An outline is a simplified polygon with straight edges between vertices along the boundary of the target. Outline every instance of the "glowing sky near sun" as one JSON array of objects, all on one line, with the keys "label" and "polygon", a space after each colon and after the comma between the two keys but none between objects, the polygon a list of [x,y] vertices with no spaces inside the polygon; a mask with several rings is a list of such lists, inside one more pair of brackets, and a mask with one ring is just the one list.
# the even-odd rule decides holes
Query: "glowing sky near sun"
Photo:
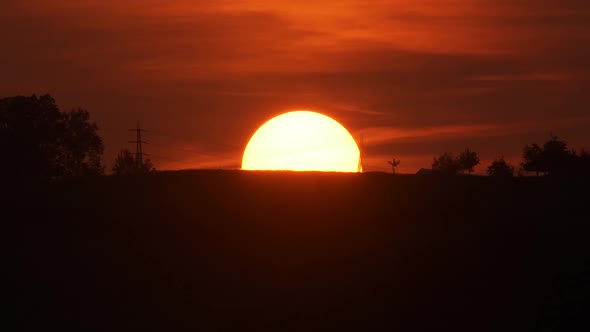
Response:
[{"label": "glowing sky near sun", "polygon": [[127,130],[139,119],[152,134],[147,152],[163,158],[153,160],[162,168],[211,167],[240,167],[241,154],[254,128],[273,115],[295,109],[313,109],[337,118],[356,137],[362,134],[366,142],[367,170],[387,170],[391,156],[401,159],[400,172],[411,172],[430,165],[432,157],[445,151],[459,151],[467,147],[479,152],[484,161],[503,155],[510,159],[518,158],[525,143],[546,141],[551,131],[568,141],[574,148],[589,147],[590,103],[590,2],[583,0],[438,0],[246,1],[132,0],[126,1],[10,0],[0,3],[0,37],[6,46],[0,53],[0,70],[8,79],[0,80],[0,96],[51,93],[63,108],[85,107],[98,123],[107,148],[104,161],[109,164],[120,148],[129,147]]}]

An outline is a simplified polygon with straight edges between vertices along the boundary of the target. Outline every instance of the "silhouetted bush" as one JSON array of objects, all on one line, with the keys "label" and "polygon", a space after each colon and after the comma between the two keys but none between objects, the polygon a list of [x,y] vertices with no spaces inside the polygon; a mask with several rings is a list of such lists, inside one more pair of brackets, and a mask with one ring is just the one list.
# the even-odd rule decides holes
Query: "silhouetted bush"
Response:
[{"label": "silhouetted bush", "polygon": [[494,160],[490,166],[488,167],[487,172],[489,176],[498,177],[513,177],[514,173],[514,167],[506,162],[503,157],[499,157],[501,158]]},{"label": "silhouetted bush", "polygon": [[454,175],[460,172],[463,172],[467,171],[470,175],[473,171],[474,167],[478,165],[480,161],[478,156],[476,152],[470,151],[469,149],[465,149],[464,151],[460,153],[458,157],[455,157],[451,152],[446,152],[437,158],[433,158],[432,167],[433,172],[437,174],[448,175]]},{"label": "silhouetted bush", "polygon": [[129,150],[123,148],[120,152],[115,161],[112,171],[114,175],[130,175],[145,174],[156,171],[150,159],[143,160],[140,164]]}]

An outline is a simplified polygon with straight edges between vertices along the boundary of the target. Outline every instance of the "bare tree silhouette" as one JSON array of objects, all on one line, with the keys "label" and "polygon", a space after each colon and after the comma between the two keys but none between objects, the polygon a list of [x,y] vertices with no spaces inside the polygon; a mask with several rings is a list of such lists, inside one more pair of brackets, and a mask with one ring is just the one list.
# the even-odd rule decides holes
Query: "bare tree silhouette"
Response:
[{"label": "bare tree silhouette", "polygon": [[400,164],[400,160],[398,160],[394,158],[393,157],[391,161],[388,161],[388,164],[390,164],[392,168],[392,173],[395,174],[396,174],[396,167]]}]

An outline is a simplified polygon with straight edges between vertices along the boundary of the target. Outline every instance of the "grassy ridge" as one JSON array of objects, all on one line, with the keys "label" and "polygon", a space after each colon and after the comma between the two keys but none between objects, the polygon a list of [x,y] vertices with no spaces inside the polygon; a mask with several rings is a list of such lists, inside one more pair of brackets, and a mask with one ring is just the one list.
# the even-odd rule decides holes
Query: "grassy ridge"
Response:
[{"label": "grassy ridge", "polygon": [[582,305],[587,302],[589,281],[587,204],[588,180],[564,181],[534,178],[499,180],[472,176],[447,178],[364,174],[208,171],[162,172],[149,177],[125,178],[110,177],[67,182],[17,190],[2,198],[6,209],[14,213],[8,224],[17,226],[11,253],[19,268],[13,269],[19,295],[15,297],[16,318],[33,327],[55,326],[88,330],[150,329],[157,330],[262,330],[381,330],[385,329],[524,330],[566,330],[583,322]]}]

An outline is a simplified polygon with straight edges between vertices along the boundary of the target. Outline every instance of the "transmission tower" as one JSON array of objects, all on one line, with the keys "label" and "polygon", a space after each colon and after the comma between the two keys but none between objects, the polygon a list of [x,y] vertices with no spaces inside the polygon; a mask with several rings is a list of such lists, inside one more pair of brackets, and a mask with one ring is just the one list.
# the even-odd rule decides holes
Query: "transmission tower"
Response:
[{"label": "transmission tower", "polygon": [[129,131],[135,131],[136,133],[136,140],[134,141],[129,141],[129,143],[135,143],[136,145],[135,159],[136,167],[139,171],[143,166],[143,157],[145,154],[143,152],[142,144],[148,144],[148,142],[142,141],[141,133],[147,131],[143,129],[141,129],[139,120],[138,122],[137,120],[137,127],[134,129],[129,129]]}]

